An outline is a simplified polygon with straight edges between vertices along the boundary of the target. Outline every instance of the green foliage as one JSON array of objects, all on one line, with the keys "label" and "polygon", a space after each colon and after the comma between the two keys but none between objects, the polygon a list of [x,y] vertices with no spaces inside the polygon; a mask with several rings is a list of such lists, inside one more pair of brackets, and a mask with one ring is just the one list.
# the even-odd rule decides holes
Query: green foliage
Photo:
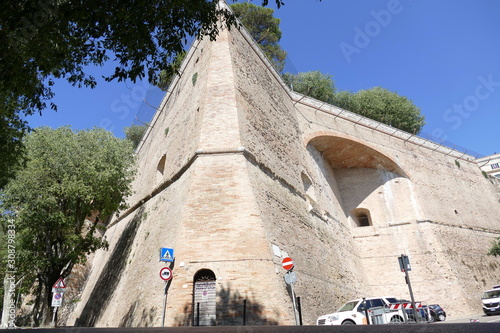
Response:
[{"label": "green foliage", "polygon": [[314,98],[389,125],[394,127],[417,135],[425,124],[424,117],[420,112],[420,109],[414,105],[412,101],[407,98],[396,93],[380,87],[365,90],[361,90],[356,93],[348,91],[336,91],[332,76],[323,74],[317,71],[295,74],[287,73],[283,74],[284,81],[295,91]]},{"label": "green foliage", "polygon": [[6,185],[9,179],[13,178],[16,171],[24,163],[25,150],[22,141],[22,139],[28,130],[26,121],[22,120],[19,115],[12,109],[3,108],[0,104],[0,185],[0,189]]},{"label": "green foliage", "polygon": [[[58,107],[50,100],[55,96],[51,88],[55,83],[54,79],[61,78],[76,86],[96,87],[96,80],[85,70],[88,65],[102,65],[109,59],[114,59],[116,63],[115,72],[105,73],[106,80],[137,80],[147,77],[151,83],[158,83],[162,69],[173,74],[173,64],[178,54],[182,53],[188,40],[194,36],[206,36],[213,40],[219,32],[219,19],[223,18],[227,26],[233,26],[235,21],[232,12],[218,6],[219,0],[163,1],[154,0],[146,1],[123,0],[119,1],[64,1],[54,0],[24,1],[4,0],[0,17],[0,39],[1,43],[0,68],[0,161],[0,188],[14,175],[15,169],[23,163],[21,140],[29,129],[28,125],[21,120],[22,116],[43,111],[48,106],[54,110]],[[283,0],[274,0],[279,8],[283,4]],[[262,4],[267,5],[269,1],[263,0]]]},{"label": "green foliage", "polygon": [[134,149],[137,148],[143,137],[147,129],[147,125],[132,125],[129,127],[125,127],[124,130],[127,139],[131,141],[133,145]]},{"label": "green foliage", "polygon": [[174,75],[179,74],[179,71],[183,61],[184,60],[187,53],[188,52],[184,51],[178,54],[177,54],[175,58],[170,67],[161,71],[157,85],[161,90],[166,91],[170,85],[174,77]]},{"label": "green foliage", "polygon": [[420,113],[420,109],[415,106],[412,101],[405,97],[397,94],[381,87],[376,87],[371,89],[358,91],[355,95],[355,99],[356,103],[349,110],[370,118],[392,126],[410,133],[416,134],[420,132],[425,123],[424,118]]},{"label": "green foliage", "polygon": [[27,156],[26,168],[21,169],[0,194],[0,208],[3,220],[9,219],[14,221],[16,230],[16,270],[31,284],[38,278],[39,292],[38,296],[44,304],[48,303],[52,286],[59,276],[67,277],[74,264],[84,262],[87,254],[107,245],[106,241],[95,234],[99,220],[107,217],[117,210],[126,208],[124,198],[131,193],[131,182],[134,175],[132,146],[129,141],[116,138],[110,133],[100,129],[74,132],[67,126],[55,130],[48,128],[38,128],[27,136],[25,141]]},{"label": "green foliage", "polygon": [[500,237],[499,237],[494,241],[493,241],[492,245],[488,253],[488,255],[492,255],[496,257],[499,256],[500,256]]},{"label": "green foliage", "polygon": [[295,74],[286,73],[282,76],[285,82],[294,90],[298,92],[311,97],[328,103],[332,103],[335,93],[335,87],[332,76],[323,74],[318,71],[313,71]]},{"label": "green foliage", "polygon": [[193,74],[192,78],[192,82],[193,86],[195,85],[197,81],[198,74],[197,72]]},{"label": "green foliage", "polygon": [[282,33],[279,28],[280,20],[277,18],[273,17],[274,10],[269,8],[260,7],[247,2],[243,2],[241,3],[236,3],[231,5],[231,8],[235,14],[261,48],[265,54],[271,61],[277,70],[281,72],[284,68],[286,53],[278,44],[281,38]]}]

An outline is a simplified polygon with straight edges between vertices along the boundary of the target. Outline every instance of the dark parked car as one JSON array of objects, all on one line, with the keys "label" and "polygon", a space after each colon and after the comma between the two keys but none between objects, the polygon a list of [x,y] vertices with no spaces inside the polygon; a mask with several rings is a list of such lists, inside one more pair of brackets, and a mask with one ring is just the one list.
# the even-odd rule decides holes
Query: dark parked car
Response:
[{"label": "dark parked car", "polygon": [[[443,308],[437,304],[433,304],[428,306],[424,305],[418,309],[418,313],[420,314],[421,318],[419,318],[419,321],[433,322],[436,321],[446,321],[446,314]],[[409,321],[415,321],[414,316],[413,310],[407,309],[406,311]]]},{"label": "dark parked car", "polygon": [[[440,306],[436,304],[432,304],[427,307],[428,306],[423,306],[420,311],[420,313],[428,322],[439,321],[445,321],[446,319],[446,314],[443,308]],[[430,316],[429,318],[429,314],[430,312]]]}]

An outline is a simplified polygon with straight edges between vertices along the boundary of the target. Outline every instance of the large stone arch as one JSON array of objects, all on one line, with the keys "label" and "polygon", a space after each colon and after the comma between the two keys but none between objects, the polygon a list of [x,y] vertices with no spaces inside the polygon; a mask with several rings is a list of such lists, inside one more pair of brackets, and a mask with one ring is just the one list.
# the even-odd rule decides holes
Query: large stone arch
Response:
[{"label": "large stone arch", "polygon": [[393,159],[372,146],[357,139],[343,135],[334,135],[330,133],[321,132],[310,136],[306,144],[309,152],[322,159],[322,164],[329,167],[317,168],[328,174],[324,179],[332,179],[328,183],[346,217],[347,224],[354,229],[360,227],[376,227],[418,219],[419,209],[413,191],[413,185],[408,175],[402,167]]},{"label": "large stone arch", "polygon": [[408,178],[406,172],[391,158],[372,147],[353,138],[349,138],[341,136],[322,134],[312,137],[307,144],[314,146],[323,156],[333,169],[365,168],[378,169],[383,169],[394,173],[400,176]]}]

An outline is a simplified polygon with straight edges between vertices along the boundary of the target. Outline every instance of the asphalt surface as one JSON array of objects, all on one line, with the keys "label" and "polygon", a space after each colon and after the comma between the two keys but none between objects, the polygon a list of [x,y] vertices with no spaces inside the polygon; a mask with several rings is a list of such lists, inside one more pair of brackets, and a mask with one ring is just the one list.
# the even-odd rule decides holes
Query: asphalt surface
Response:
[{"label": "asphalt surface", "polygon": [[[171,333],[175,332],[188,333],[199,333],[203,332],[216,333],[290,333],[338,332],[342,333],[359,332],[382,333],[398,332],[441,333],[467,333],[474,332],[483,333],[500,332],[500,323],[451,323],[447,324],[407,324],[393,325],[333,326],[229,326],[207,327],[182,327],[154,328],[83,328],[74,327],[45,329],[32,329],[42,333],[48,332],[71,333],[112,333],[123,332],[127,333],[138,332],[148,332],[152,333],[161,332]],[[0,332],[19,332],[21,329],[7,329]]]}]

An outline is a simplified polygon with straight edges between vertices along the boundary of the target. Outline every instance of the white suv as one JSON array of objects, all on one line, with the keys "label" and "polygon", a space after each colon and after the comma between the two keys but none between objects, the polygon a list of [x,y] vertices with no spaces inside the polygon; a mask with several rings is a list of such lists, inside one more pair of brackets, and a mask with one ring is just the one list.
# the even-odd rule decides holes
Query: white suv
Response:
[{"label": "white suv", "polygon": [[483,294],[482,299],[482,307],[485,314],[489,316],[493,314],[497,314],[500,313],[500,285],[496,285],[498,286],[494,286],[492,290],[485,291]]},{"label": "white suv", "polygon": [[[392,303],[398,303],[398,300],[394,297],[373,297],[369,298],[365,298],[365,302],[361,299],[352,300],[344,304],[337,312],[321,316],[317,320],[316,325],[336,325],[357,324],[359,325],[366,324],[365,310],[375,307],[382,307],[387,306]],[[387,320],[391,322],[402,322],[403,318],[396,312],[391,314]],[[366,309],[364,304],[366,301]]]}]

